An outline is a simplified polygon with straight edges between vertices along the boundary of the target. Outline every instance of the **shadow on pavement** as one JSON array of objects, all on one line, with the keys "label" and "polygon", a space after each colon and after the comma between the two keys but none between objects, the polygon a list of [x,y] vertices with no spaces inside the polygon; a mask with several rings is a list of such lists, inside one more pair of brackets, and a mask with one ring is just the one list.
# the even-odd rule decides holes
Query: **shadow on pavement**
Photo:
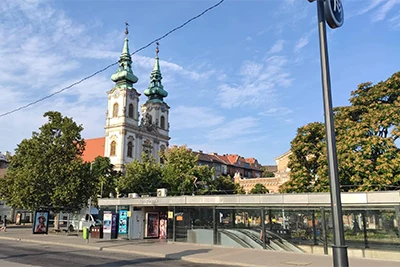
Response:
[{"label": "shadow on pavement", "polygon": [[186,250],[181,252],[168,254],[167,253],[166,258],[171,259],[182,259],[182,257],[189,256],[196,254],[198,254],[207,253],[211,251],[211,249],[197,249],[195,250]]},{"label": "shadow on pavement", "polygon": [[34,256],[46,255],[53,254],[51,255],[58,254],[72,253],[76,253],[83,252],[80,250],[70,250],[68,251],[50,251],[40,252],[38,251],[37,253],[35,252],[26,253],[13,255],[4,256],[0,256],[0,260],[5,260],[14,258],[18,258]]},{"label": "shadow on pavement", "polygon": [[99,264],[94,264],[86,265],[83,267],[115,267],[128,266],[135,265],[142,266],[143,264],[161,262],[170,261],[170,259],[160,258],[139,258],[141,259],[129,260],[124,260],[112,262],[103,263]]},{"label": "shadow on pavement", "polygon": [[165,258],[141,258],[133,260],[124,260],[99,264],[93,264],[83,266],[85,267],[117,267],[135,265],[141,266],[143,264],[161,262],[170,262],[173,264],[175,260],[179,260],[183,257],[193,255],[195,254],[206,253],[210,251],[210,249],[199,249],[197,250],[188,250],[177,253],[167,254]]}]

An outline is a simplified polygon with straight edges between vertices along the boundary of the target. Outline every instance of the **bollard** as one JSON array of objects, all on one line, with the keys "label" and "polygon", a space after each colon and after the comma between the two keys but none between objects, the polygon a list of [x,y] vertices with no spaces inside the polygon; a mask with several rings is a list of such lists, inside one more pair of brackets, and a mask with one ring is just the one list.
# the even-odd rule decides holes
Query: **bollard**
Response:
[{"label": "bollard", "polygon": [[84,227],[83,230],[83,239],[86,239],[88,243],[89,235],[89,229],[86,227]]}]

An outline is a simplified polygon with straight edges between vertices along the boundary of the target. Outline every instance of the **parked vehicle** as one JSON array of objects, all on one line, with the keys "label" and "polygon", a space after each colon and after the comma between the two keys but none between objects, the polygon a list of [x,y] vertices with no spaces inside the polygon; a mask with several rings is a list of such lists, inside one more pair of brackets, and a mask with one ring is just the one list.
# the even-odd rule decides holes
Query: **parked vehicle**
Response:
[{"label": "parked vehicle", "polygon": [[95,226],[102,226],[102,221],[98,219],[98,214],[86,214],[84,217],[83,216],[79,222],[79,226],[78,227],[79,231],[82,231],[85,227],[90,229]]}]

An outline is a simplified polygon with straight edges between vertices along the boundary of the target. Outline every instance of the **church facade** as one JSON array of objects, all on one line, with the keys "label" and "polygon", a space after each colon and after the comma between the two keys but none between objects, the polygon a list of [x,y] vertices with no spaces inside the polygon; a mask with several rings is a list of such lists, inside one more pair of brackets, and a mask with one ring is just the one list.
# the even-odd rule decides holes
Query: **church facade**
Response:
[{"label": "church facade", "polygon": [[152,156],[158,161],[160,160],[158,152],[166,149],[169,144],[169,110],[170,108],[164,100],[169,94],[165,91],[161,82],[162,78],[158,56],[159,50],[157,44],[155,61],[148,88],[144,90],[144,94],[147,98],[145,103],[140,106],[139,99],[141,95],[134,86],[138,79],[132,71],[132,59],[129,50],[128,30],[127,29],[117,71],[110,78],[115,84],[111,90],[107,92],[108,104],[106,113],[105,136],[100,138],[86,139],[86,147],[83,158],[86,161],[92,162],[96,156],[102,156],[109,157],[111,162],[116,170],[123,171],[124,165],[136,159],[141,159],[142,153],[148,154]]}]

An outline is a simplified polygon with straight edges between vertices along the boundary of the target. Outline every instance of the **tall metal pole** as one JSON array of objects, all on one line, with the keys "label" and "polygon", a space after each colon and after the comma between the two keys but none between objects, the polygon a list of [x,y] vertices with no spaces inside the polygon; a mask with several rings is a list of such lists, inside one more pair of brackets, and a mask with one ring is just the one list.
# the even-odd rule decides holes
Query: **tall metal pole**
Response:
[{"label": "tall metal pole", "polygon": [[334,267],[349,267],[348,261],[347,248],[345,244],[343,223],[341,197],[338,175],[336,148],[333,112],[332,108],[331,89],[330,76],[326,30],[326,26],[324,8],[324,0],[317,0],[318,14],[318,24],[321,64],[321,74],[323,89],[323,96],[325,120],[326,136],[330,189],[333,226],[334,233],[333,258]]}]

